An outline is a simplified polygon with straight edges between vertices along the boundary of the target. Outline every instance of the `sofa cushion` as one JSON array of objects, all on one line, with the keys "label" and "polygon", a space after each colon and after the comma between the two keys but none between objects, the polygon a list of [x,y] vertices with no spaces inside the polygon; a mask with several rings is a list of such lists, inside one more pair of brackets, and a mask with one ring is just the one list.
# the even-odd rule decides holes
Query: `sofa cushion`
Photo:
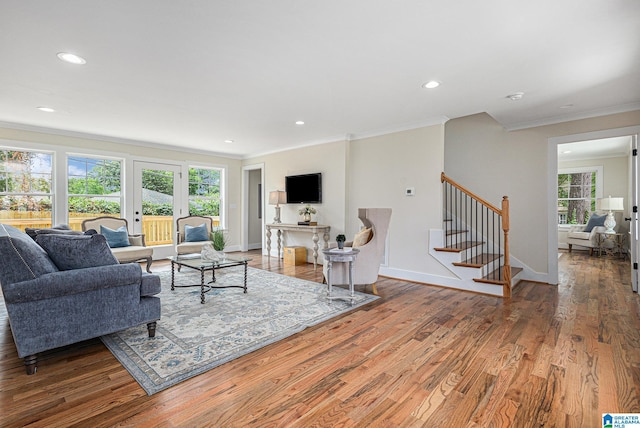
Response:
[{"label": "sofa cushion", "polygon": [[35,241],[42,246],[58,268],[60,270],[69,270],[108,265],[118,264],[117,260],[111,251],[104,236],[98,234],[92,235],[72,235],[50,234],[38,234]]},{"label": "sofa cushion", "polygon": [[109,247],[114,248],[125,247],[130,245],[128,234],[128,232],[125,226],[122,226],[115,230],[102,225],[100,227],[100,234],[105,235]]},{"label": "sofa cushion", "polygon": [[8,225],[0,224],[0,284],[4,285],[30,280],[45,274],[58,271],[57,267],[49,257],[43,248],[36,244],[36,242],[26,234],[14,227]]},{"label": "sofa cushion", "polygon": [[205,241],[209,240],[209,234],[206,223],[203,223],[198,226],[185,225],[185,242],[192,242]]},{"label": "sofa cushion", "polygon": [[585,240],[589,240],[591,235],[590,232],[578,231],[573,231],[575,232],[570,232],[567,234],[567,238],[581,239]]},{"label": "sofa cushion", "polygon": [[153,253],[153,249],[149,247],[137,246],[133,246],[113,248],[112,247],[111,251],[114,255],[120,262],[144,259],[151,257]]},{"label": "sofa cushion", "polygon": [[35,241],[37,234],[52,234],[56,233],[61,234],[82,234],[82,232],[72,230],[68,225],[64,224],[59,224],[61,225],[54,226],[50,228],[25,228],[25,233],[30,236]]},{"label": "sofa cushion", "polygon": [[585,227],[584,232],[591,232],[594,227],[599,226],[604,226],[604,223],[606,218],[606,214],[599,216],[601,215],[592,214],[589,219],[587,224]]}]

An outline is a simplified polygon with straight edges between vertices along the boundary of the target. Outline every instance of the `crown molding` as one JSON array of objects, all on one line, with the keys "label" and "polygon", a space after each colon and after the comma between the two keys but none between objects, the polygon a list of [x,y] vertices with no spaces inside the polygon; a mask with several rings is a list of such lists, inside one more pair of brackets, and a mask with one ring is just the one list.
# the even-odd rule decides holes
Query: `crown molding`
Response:
[{"label": "crown molding", "polygon": [[109,136],[105,135],[88,133],[83,132],[36,126],[32,125],[0,121],[0,127],[3,128],[39,133],[62,136],[74,138],[85,139],[108,142],[119,144],[136,146],[164,150],[177,151],[184,152],[186,149],[190,153],[228,158],[240,160],[242,157],[238,155],[210,151],[194,148],[188,148],[176,145],[156,143],[146,141],[129,139]]},{"label": "crown molding", "polygon": [[640,103],[630,103],[628,104],[600,109],[591,110],[583,112],[558,116],[530,121],[518,122],[516,123],[503,125],[507,131],[514,131],[555,124],[577,120],[586,119],[603,116],[627,112],[631,111],[640,110]]}]

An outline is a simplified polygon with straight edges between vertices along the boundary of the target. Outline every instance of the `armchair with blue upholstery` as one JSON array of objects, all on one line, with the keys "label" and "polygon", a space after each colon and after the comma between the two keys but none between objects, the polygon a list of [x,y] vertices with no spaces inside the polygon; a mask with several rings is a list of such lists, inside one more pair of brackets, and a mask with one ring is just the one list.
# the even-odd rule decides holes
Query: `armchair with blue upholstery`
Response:
[{"label": "armchair with blue upholstery", "polygon": [[120,264],[111,252],[104,236],[97,234],[38,234],[35,241],[26,234],[11,226],[0,224],[0,283],[12,333],[19,357],[24,359],[27,374],[35,374],[37,367],[37,357],[38,353],[147,323],[149,338],[155,335],[156,321],[160,319],[160,299],[153,296],[160,292],[160,278],[156,275],[144,273],[138,263]]}]

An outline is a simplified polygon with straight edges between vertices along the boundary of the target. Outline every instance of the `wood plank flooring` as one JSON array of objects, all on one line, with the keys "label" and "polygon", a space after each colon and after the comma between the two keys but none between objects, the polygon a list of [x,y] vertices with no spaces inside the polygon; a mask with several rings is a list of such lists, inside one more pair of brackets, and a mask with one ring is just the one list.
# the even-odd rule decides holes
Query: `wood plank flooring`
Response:
[{"label": "wood plank flooring", "polygon": [[[559,286],[522,282],[508,300],[380,277],[377,287],[382,298],[366,307],[314,327],[149,397],[97,338],[44,354],[36,375],[27,376],[15,349],[3,303],[0,310],[0,427],[104,427],[108,426],[193,427],[337,427],[364,426],[404,427],[600,427],[602,412],[640,412],[640,299],[629,287],[629,262],[577,252],[561,256]],[[254,251],[251,266],[319,282],[322,270],[314,271],[312,265],[285,267],[274,258],[269,269],[266,258]],[[155,271],[170,269],[165,261],[152,265]]]}]

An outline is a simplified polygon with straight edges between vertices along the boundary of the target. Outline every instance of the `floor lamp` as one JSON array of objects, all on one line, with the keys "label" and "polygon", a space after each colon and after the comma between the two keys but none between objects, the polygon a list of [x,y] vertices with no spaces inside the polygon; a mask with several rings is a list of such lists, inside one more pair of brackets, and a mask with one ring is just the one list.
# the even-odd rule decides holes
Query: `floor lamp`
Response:
[{"label": "floor lamp", "polygon": [[282,204],[286,203],[286,192],[284,191],[276,190],[269,193],[269,205],[275,205],[275,212],[274,223],[281,223],[280,214],[280,208],[279,204],[282,203]]},{"label": "floor lamp", "polygon": [[624,211],[623,197],[613,197],[609,196],[608,198],[602,198],[598,200],[598,208],[604,211],[608,211],[607,216],[604,222],[604,225],[606,229],[605,233],[611,234],[615,233],[614,228],[616,226],[616,222],[612,211]]}]

